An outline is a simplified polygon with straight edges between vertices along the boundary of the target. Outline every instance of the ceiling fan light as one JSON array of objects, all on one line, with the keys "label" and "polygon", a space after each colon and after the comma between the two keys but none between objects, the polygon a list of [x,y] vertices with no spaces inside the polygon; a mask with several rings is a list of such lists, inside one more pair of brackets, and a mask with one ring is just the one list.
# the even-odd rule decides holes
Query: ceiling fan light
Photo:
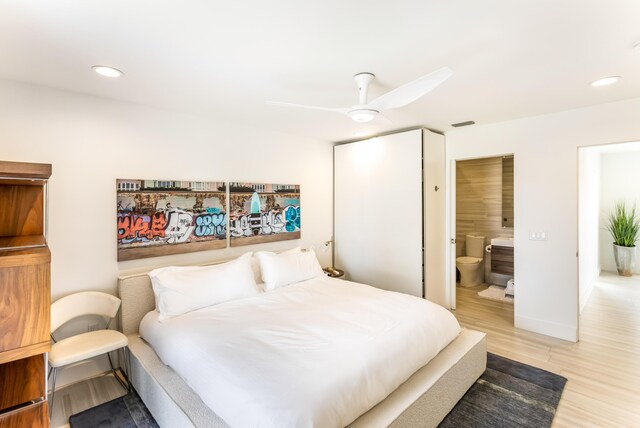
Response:
[{"label": "ceiling fan light", "polygon": [[375,110],[367,109],[356,109],[348,112],[349,117],[356,122],[360,123],[364,123],[372,121],[379,112]]}]

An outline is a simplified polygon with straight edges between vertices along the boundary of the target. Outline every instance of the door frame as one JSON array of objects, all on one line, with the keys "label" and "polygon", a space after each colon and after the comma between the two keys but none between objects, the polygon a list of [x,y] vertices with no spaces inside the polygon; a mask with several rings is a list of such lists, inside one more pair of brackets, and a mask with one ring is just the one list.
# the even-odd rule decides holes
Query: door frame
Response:
[{"label": "door frame", "polygon": [[[449,233],[446,245],[450,246],[447,252],[447,264],[448,274],[445,275],[446,281],[445,285],[448,291],[446,293],[450,298],[449,306],[451,310],[456,310],[457,303],[456,286],[456,219],[457,215],[456,198],[457,194],[456,179],[456,170],[457,162],[469,160],[509,156],[514,156],[515,160],[515,152],[506,153],[458,158],[450,159],[447,165],[449,172],[446,176],[447,181],[446,185],[448,190],[447,195],[446,207],[447,213],[445,214],[449,224],[448,231]],[[514,320],[516,312],[516,306],[514,303]],[[514,181],[516,173],[514,160]],[[514,230],[516,222],[514,210]],[[515,199],[515,186],[514,184],[514,201]]]},{"label": "door frame", "polygon": [[457,159],[452,159],[449,163],[450,170],[446,177],[449,182],[447,188],[451,190],[448,192],[449,200],[447,204],[449,212],[449,233],[447,241],[448,249],[447,253],[448,257],[447,269],[448,273],[446,282],[446,286],[449,290],[450,306],[451,310],[456,310],[456,269],[456,217],[457,213],[456,208],[456,198],[457,194],[456,181],[456,173]]}]

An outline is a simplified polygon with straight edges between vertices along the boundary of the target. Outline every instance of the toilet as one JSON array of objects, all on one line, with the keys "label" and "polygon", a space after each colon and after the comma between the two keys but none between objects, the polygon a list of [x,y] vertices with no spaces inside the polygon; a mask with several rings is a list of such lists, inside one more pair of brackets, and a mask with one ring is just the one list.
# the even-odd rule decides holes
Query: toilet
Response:
[{"label": "toilet", "polygon": [[466,235],[466,256],[463,256],[456,258],[456,266],[460,273],[460,286],[465,287],[470,287],[484,283],[484,265],[483,260],[485,248],[485,237],[483,236]]}]

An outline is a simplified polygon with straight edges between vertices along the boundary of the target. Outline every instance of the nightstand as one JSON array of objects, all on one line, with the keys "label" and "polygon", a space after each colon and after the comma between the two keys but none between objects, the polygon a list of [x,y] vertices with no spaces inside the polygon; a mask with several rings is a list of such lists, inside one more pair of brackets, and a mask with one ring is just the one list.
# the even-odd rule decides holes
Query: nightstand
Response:
[{"label": "nightstand", "polygon": [[338,278],[342,277],[346,274],[343,270],[334,268],[335,267],[326,267],[328,268],[323,268],[323,270],[327,276],[334,278]]}]

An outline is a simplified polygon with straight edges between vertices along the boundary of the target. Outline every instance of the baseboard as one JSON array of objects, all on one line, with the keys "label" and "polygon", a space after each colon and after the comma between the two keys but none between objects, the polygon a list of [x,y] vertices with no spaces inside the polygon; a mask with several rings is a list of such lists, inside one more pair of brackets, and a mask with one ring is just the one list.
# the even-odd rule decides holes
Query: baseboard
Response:
[{"label": "baseboard", "polygon": [[521,316],[514,316],[514,323],[515,327],[553,337],[573,342],[577,342],[578,336],[578,331],[577,326],[572,326]]}]

